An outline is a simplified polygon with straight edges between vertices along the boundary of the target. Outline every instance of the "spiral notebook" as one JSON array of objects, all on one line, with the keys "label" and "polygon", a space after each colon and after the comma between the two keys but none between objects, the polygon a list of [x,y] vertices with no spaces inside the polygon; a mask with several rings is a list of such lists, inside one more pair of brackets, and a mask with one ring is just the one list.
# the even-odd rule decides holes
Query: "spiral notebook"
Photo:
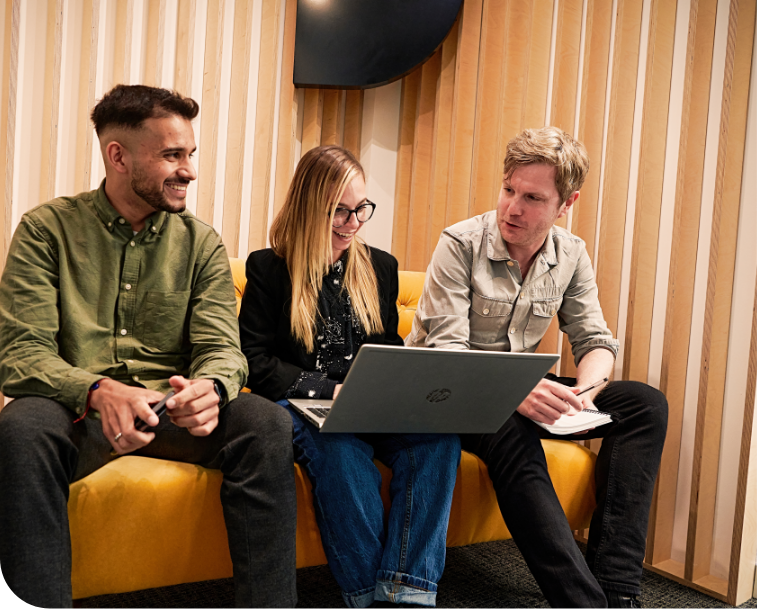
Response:
[{"label": "spiral notebook", "polygon": [[535,421],[534,422],[551,433],[557,435],[568,435],[598,427],[613,422],[610,414],[590,409],[585,409],[573,415],[564,415],[553,424],[550,425]]}]

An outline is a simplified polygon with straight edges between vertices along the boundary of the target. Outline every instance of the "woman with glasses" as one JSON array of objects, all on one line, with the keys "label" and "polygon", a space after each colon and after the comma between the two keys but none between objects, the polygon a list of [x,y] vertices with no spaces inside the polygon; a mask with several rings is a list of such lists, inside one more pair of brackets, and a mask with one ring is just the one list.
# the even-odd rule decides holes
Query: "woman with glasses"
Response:
[{"label": "woman with glasses", "polygon": [[[360,227],[372,217],[376,205],[367,200],[363,168],[349,151],[337,146],[323,146],[307,152],[299,162],[284,204],[270,231],[271,248],[251,253],[246,264],[247,283],[239,318],[241,342],[250,370],[247,387],[289,409],[294,425],[295,456],[312,482],[315,512],[329,566],[349,607],[366,607],[376,602],[435,606],[437,584],[444,566],[448,518],[460,452],[457,435],[417,434],[324,434],[289,406],[287,398],[335,398],[360,346],[367,343],[403,345],[397,333],[398,264],[392,255],[364,244],[357,236]],[[380,491],[382,478],[373,461],[374,457],[392,469],[391,502],[386,524]]]}]

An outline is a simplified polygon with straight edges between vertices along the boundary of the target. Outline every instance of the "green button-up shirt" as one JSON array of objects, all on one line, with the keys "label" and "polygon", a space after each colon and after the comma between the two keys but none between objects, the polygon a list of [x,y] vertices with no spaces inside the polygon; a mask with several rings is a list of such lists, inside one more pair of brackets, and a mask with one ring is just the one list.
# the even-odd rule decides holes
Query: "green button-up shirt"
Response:
[{"label": "green button-up shirt", "polygon": [[129,223],[109,204],[103,182],[98,190],[52,200],[23,215],[14,235],[0,286],[0,390],[8,397],[39,396],[53,399],[81,414],[84,410],[89,386],[106,377],[134,386],[142,386],[164,392],[169,389],[168,377],[177,374],[190,378],[211,378],[223,385],[228,400],[235,398],[246,379],[247,363],[240,350],[234,290],[227,254],[218,234],[188,211],[177,214],[158,212],[147,219],[145,227],[135,236]]}]

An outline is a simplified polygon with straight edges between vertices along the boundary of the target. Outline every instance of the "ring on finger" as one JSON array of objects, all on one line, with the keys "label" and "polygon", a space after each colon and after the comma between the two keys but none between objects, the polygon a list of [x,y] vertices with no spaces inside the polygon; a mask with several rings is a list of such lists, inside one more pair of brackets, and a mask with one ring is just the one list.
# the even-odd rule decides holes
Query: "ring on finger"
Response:
[{"label": "ring on finger", "polygon": [[118,442],[121,438],[122,437],[122,433],[120,431],[114,438],[114,442]]}]

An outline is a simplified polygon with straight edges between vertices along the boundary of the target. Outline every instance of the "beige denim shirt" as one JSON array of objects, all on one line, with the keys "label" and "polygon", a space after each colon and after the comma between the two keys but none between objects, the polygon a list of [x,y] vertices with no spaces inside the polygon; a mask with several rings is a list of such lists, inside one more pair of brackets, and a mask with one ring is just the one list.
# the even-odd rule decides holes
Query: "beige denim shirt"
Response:
[{"label": "beige denim shirt", "polygon": [[576,365],[587,352],[596,348],[605,348],[617,355],[619,343],[612,336],[604,319],[598,299],[596,282],[584,242],[564,229],[553,227],[524,280],[517,261],[511,259],[496,222],[496,210],[455,224],[443,232],[426,274],[424,289],[406,344],[412,346],[518,352],[534,352],[556,314],[559,320],[560,329],[568,335]]}]

